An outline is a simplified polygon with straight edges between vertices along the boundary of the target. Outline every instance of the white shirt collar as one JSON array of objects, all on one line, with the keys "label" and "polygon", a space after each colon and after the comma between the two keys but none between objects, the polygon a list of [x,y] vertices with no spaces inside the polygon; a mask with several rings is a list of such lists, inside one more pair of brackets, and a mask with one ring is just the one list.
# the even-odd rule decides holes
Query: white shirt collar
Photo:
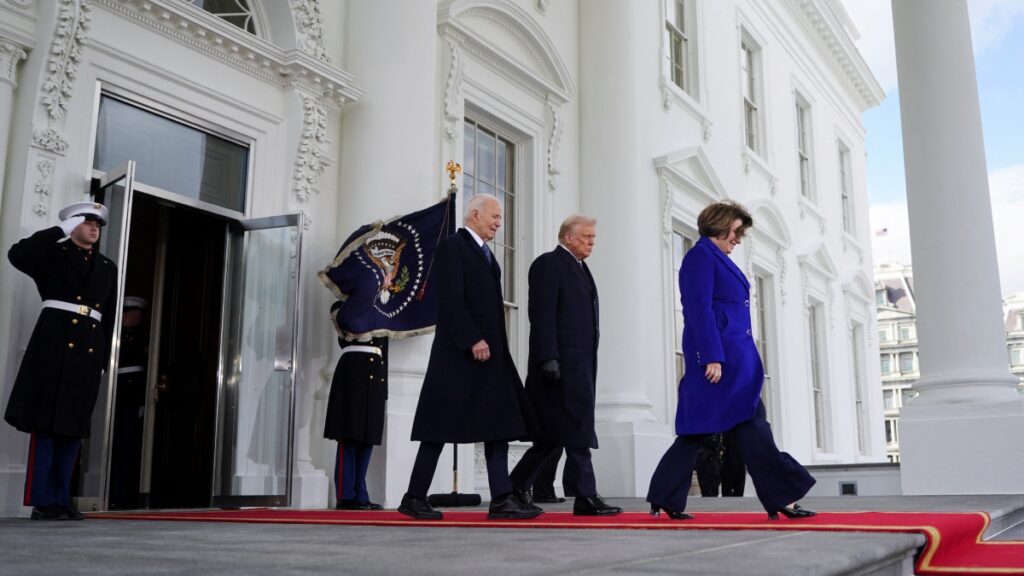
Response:
[{"label": "white shirt collar", "polygon": [[480,236],[468,226],[463,228],[469,233],[479,246],[483,246],[484,242]]}]

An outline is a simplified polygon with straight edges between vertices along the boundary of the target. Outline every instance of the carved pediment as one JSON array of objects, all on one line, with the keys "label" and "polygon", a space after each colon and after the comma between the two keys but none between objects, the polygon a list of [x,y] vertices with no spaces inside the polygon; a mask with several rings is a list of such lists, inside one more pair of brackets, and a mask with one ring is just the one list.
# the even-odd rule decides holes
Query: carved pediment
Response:
[{"label": "carved pediment", "polygon": [[552,99],[559,104],[567,102],[575,97],[575,86],[566,66],[554,44],[541,27],[524,9],[508,0],[446,0],[440,3],[438,10],[438,27],[441,34],[450,39],[468,55],[516,84],[530,88],[543,97]]},{"label": "carved pediment", "polygon": [[722,184],[715,172],[710,161],[701,146],[690,146],[654,159],[655,167],[661,177],[666,178],[670,183],[683,190],[697,193],[705,203],[717,202],[727,198]]},{"label": "carved pediment", "polygon": [[777,247],[788,247],[791,241],[791,237],[782,212],[772,200],[758,200],[747,205],[755,224],[751,230],[752,234],[765,237]]},{"label": "carved pediment", "polygon": [[814,272],[826,279],[831,281],[837,277],[837,269],[832,258],[823,243],[819,241],[808,250],[799,255],[798,259],[801,267],[809,271]]}]

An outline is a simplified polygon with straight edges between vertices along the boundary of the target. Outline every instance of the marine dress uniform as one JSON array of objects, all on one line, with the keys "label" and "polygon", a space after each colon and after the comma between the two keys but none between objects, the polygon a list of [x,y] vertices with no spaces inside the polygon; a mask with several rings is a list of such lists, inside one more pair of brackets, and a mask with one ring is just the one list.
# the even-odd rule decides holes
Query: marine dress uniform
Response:
[{"label": "marine dress uniform", "polygon": [[366,477],[373,446],[381,444],[385,419],[385,406],[388,395],[387,338],[374,338],[367,342],[338,338],[341,354],[332,381],[325,422],[324,437],[338,442],[335,475],[336,508],[346,510],[381,510],[382,506],[370,501],[366,485]]},{"label": "marine dress uniform", "polygon": [[4,419],[20,431],[31,434],[24,503],[33,506],[33,519],[80,519],[81,515],[70,508],[70,481],[82,438],[87,437],[101,379],[110,357],[116,299],[117,266],[93,247],[86,249],[64,239],[86,218],[105,223],[108,210],[100,204],[75,203],[61,210],[62,224],[35,233],[12,246],[7,255],[13,266],[33,279],[42,300],[42,309],[29,342],[8,401]]}]

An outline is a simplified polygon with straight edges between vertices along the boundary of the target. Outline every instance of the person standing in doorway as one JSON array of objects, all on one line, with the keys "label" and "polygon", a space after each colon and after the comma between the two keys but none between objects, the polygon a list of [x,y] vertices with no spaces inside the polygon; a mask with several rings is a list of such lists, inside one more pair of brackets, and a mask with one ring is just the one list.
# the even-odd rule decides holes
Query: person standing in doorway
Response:
[{"label": "person standing in doorway", "polygon": [[98,203],[80,202],[68,205],[59,212],[60,224],[37,232],[13,245],[8,252],[9,260],[15,268],[32,278],[42,299],[42,308],[21,363],[4,416],[6,421],[20,431],[31,434],[26,479],[24,505],[33,507],[31,517],[35,520],[80,520],[85,517],[70,506],[71,479],[82,439],[88,435],[102,375],[109,363],[116,311],[117,273],[115,264],[95,249],[108,216],[107,208]]},{"label": "person standing in doorway", "polygon": [[146,309],[148,305],[145,299],[135,296],[126,296],[123,302],[117,377],[117,383],[111,471],[110,507],[114,509],[126,509],[139,507],[141,460],[143,444],[143,427],[146,399],[149,326],[146,320]]}]

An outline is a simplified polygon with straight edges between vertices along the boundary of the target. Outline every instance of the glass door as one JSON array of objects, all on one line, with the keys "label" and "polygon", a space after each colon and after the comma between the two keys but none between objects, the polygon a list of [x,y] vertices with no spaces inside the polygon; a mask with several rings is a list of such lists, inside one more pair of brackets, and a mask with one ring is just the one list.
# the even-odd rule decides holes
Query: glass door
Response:
[{"label": "glass door", "polygon": [[298,307],[299,269],[302,225],[300,213],[230,223],[228,231],[222,331],[221,378],[218,393],[218,405],[213,504],[222,507],[255,506],[288,506],[290,497],[292,466],[292,439]]},{"label": "glass door", "polygon": [[80,474],[77,490],[79,510],[106,509],[109,486],[109,470],[112,427],[111,410],[116,391],[122,304],[124,296],[124,265],[127,252],[135,172],[135,161],[127,161],[94,180],[91,192],[94,200],[104,204],[109,210],[108,221],[101,234],[98,251],[115,262],[118,270],[117,291],[117,302],[114,309],[103,311],[104,314],[114,314],[114,333],[111,346],[111,355],[100,388],[91,423],[90,436],[83,444],[81,452]]}]

